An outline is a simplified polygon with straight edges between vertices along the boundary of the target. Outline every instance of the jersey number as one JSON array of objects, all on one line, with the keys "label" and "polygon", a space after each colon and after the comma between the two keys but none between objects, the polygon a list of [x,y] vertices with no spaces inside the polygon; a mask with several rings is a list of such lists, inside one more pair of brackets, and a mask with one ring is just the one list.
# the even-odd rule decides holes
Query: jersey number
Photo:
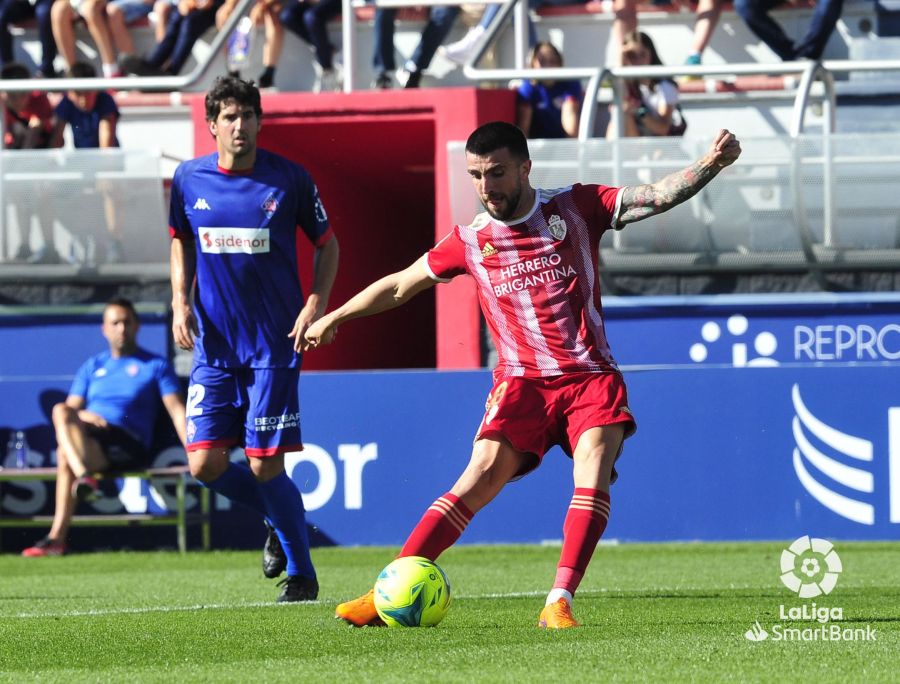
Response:
[{"label": "jersey number", "polygon": [[205,396],[205,389],[204,385],[194,384],[189,386],[188,391],[187,406],[186,406],[188,417],[203,415],[203,408],[199,405]]}]

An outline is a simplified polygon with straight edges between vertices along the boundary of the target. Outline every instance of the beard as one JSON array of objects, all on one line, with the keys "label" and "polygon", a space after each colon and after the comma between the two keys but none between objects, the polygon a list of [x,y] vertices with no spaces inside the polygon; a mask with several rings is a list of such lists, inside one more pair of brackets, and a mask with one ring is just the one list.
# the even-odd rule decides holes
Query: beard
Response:
[{"label": "beard", "polygon": [[501,221],[505,222],[512,218],[521,200],[522,190],[521,184],[518,184],[515,190],[512,194],[501,197],[505,203],[500,209],[492,209],[490,205],[483,201],[482,203],[485,209],[492,218]]}]

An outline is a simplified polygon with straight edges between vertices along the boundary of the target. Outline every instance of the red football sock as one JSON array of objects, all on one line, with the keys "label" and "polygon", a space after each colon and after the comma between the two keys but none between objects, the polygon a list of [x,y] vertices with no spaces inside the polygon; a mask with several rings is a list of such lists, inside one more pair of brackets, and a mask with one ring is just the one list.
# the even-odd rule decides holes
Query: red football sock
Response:
[{"label": "red football sock", "polygon": [[563,526],[564,540],[555,581],[553,587],[564,589],[574,595],[590,561],[595,548],[607,525],[610,508],[610,498],[607,492],[590,488],[576,488]]},{"label": "red football sock", "polygon": [[456,495],[448,492],[436,500],[425,513],[408,538],[398,557],[411,556],[421,556],[433,561],[459,538],[474,514]]}]

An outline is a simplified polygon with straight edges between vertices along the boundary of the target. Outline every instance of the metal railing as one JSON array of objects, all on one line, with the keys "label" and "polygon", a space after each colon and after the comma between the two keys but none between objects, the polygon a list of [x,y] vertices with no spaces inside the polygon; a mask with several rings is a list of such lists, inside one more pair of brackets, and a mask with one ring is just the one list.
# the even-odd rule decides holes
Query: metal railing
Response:
[{"label": "metal railing", "polygon": [[237,5],[222,27],[215,35],[210,45],[208,54],[200,60],[192,71],[183,76],[172,76],[144,77],[130,76],[111,78],[104,77],[92,78],[79,78],[33,79],[0,80],[0,90],[8,92],[26,92],[51,90],[56,91],[116,90],[155,91],[174,91],[187,90],[205,76],[222,49],[231,33],[241,18],[249,13],[256,0],[239,0]]}]

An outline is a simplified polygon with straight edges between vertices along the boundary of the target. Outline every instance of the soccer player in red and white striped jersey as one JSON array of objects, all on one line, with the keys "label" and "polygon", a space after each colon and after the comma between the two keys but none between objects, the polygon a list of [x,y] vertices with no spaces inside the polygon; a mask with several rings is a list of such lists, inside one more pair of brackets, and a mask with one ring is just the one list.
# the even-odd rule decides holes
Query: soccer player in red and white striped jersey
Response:
[{"label": "soccer player in red and white striped jersey", "polygon": [[[539,627],[558,628],[577,627],[571,608],[574,595],[608,520],[610,508],[609,486],[616,478],[614,467],[625,439],[635,430],[635,421],[628,407],[626,388],[608,346],[603,325],[597,256],[602,233],[663,212],[687,200],[741,155],[740,142],[729,131],[720,129],[707,153],[699,161],[652,184],[620,188],[577,184],[557,190],[535,189],[528,182],[531,167],[526,138],[519,128],[504,122],[492,122],[475,129],[466,144],[467,170],[484,209],[469,226],[457,226],[431,250],[406,269],[380,279],[310,326],[304,337],[307,348],[331,343],[341,323],[399,306],[423,290],[466,272],[475,279],[480,304],[500,358],[468,465],[452,488],[432,504],[408,538],[399,556],[421,556],[434,560],[459,538],[475,513],[492,500],[506,483],[533,470],[551,447],[558,444],[573,460],[574,490],[563,528],[564,540],[555,580],[539,619]],[[337,607],[337,616],[359,626],[380,624],[371,593]]]}]

